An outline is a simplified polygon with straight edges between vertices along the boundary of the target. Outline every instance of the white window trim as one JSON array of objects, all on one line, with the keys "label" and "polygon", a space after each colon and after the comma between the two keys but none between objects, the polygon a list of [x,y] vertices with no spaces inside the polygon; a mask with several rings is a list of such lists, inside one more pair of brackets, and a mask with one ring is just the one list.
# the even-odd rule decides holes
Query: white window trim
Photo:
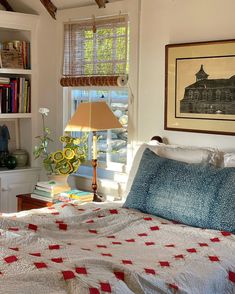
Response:
[{"label": "white window trim", "polygon": [[[139,88],[138,84],[139,74],[139,56],[140,20],[141,0],[127,0],[123,1],[117,1],[108,5],[105,10],[97,10],[96,5],[92,6],[62,10],[57,12],[57,33],[59,37],[57,40],[57,48],[61,48],[59,51],[58,60],[63,60],[63,24],[68,21],[89,18],[93,14],[99,17],[105,16],[116,15],[120,13],[128,14],[130,23],[130,33],[129,37],[130,39],[129,68],[130,68],[128,84],[129,94],[129,105],[128,114],[129,118],[128,131],[128,141],[127,162],[126,171],[122,174],[126,175],[131,165],[136,148],[139,144],[138,135],[138,100]],[[69,88],[64,88],[58,87],[57,106],[58,111],[57,122],[57,135],[60,136],[64,129],[68,121],[68,105],[67,100]],[[61,66],[58,62],[57,73],[57,80],[60,80],[61,76]],[[77,182],[78,188],[80,184],[80,178]],[[98,193],[101,187],[98,185]]]},{"label": "white window trim", "polygon": [[[132,157],[132,153],[131,149],[133,148],[128,147],[132,138],[131,139],[129,124],[128,125],[128,133],[127,154],[127,164],[112,162],[108,162],[98,161],[98,168],[101,170],[106,170],[120,173],[127,174],[127,173],[129,162]],[[79,89],[79,87],[67,87],[69,88],[64,88],[64,128],[71,116],[71,106],[72,102],[71,95],[71,91],[76,88]],[[115,90],[118,88],[116,87],[84,87],[84,89],[93,90],[109,90],[107,91]],[[129,109],[131,106],[131,96],[132,94],[129,88],[130,87],[127,87],[128,91],[128,117],[129,115]],[[90,166],[92,161],[88,160],[81,165],[83,166]]]}]

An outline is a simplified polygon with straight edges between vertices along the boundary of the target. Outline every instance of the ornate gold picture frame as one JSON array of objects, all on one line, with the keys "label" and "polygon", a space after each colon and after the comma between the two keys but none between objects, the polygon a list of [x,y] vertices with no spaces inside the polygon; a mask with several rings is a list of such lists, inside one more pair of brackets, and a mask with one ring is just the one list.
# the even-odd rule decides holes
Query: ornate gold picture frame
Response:
[{"label": "ornate gold picture frame", "polygon": [[210,133],[230,135],[235,135],[235,40],[227,40],[223,41],[215,41],[195,43],[173,44],[166,45],[165,50],[166,63],[165,74],[165,129],[169,130]]}]

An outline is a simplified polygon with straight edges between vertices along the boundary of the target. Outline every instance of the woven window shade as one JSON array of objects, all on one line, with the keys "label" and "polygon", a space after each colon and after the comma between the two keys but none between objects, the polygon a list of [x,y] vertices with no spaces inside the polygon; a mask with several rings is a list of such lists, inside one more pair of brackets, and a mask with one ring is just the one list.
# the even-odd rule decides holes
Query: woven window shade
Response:
[{"label": "woven window shade", "polygon": [[64,26],[64,52],[63,75],[61,82],[62,86],[122,86],[126,84],[127,80],[128,65],[127,61],[128,49],[128,21],[127,16],[118,16],[116,17],[99,19],[73,23],[66,23]]}]

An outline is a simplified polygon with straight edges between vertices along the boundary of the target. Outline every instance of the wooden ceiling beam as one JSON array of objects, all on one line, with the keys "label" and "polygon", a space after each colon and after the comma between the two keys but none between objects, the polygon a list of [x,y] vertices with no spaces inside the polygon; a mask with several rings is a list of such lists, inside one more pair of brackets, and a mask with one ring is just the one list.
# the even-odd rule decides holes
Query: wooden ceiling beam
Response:
[{"label": "wooden ceiling beam", "polygon": [[105,4],[109,2],[108,0],[95,0],[95,1],[97,4],[99,8],[105,8]]},{"label": "wooden ceiling beam", "polygon": [[7,0],[0,0],[0,4],[8,11],[14,11],[10,4],[9,4]]},{"label": "wooden ceiling beam", "polygon": [[55,19],[56,19],[56,15],[57,7],[49,0],[40,0],[41,2],[47,10],[51,16]]}]

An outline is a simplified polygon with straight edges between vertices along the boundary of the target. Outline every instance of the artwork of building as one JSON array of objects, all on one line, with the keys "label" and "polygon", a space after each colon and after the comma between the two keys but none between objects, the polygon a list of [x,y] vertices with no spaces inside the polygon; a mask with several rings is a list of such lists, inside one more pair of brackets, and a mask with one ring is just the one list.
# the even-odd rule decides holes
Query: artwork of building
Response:
[{"label": "artwork of building", "polygon": [[208,74],[204,70],[202,64],[200,70],[195,74],[196,78],[196,82],[186,87],[185,90],[183,99],[180,102],[180,113],[196,113],[219,114],[235,114],[235,75],[227,79],[208,79]]}]

